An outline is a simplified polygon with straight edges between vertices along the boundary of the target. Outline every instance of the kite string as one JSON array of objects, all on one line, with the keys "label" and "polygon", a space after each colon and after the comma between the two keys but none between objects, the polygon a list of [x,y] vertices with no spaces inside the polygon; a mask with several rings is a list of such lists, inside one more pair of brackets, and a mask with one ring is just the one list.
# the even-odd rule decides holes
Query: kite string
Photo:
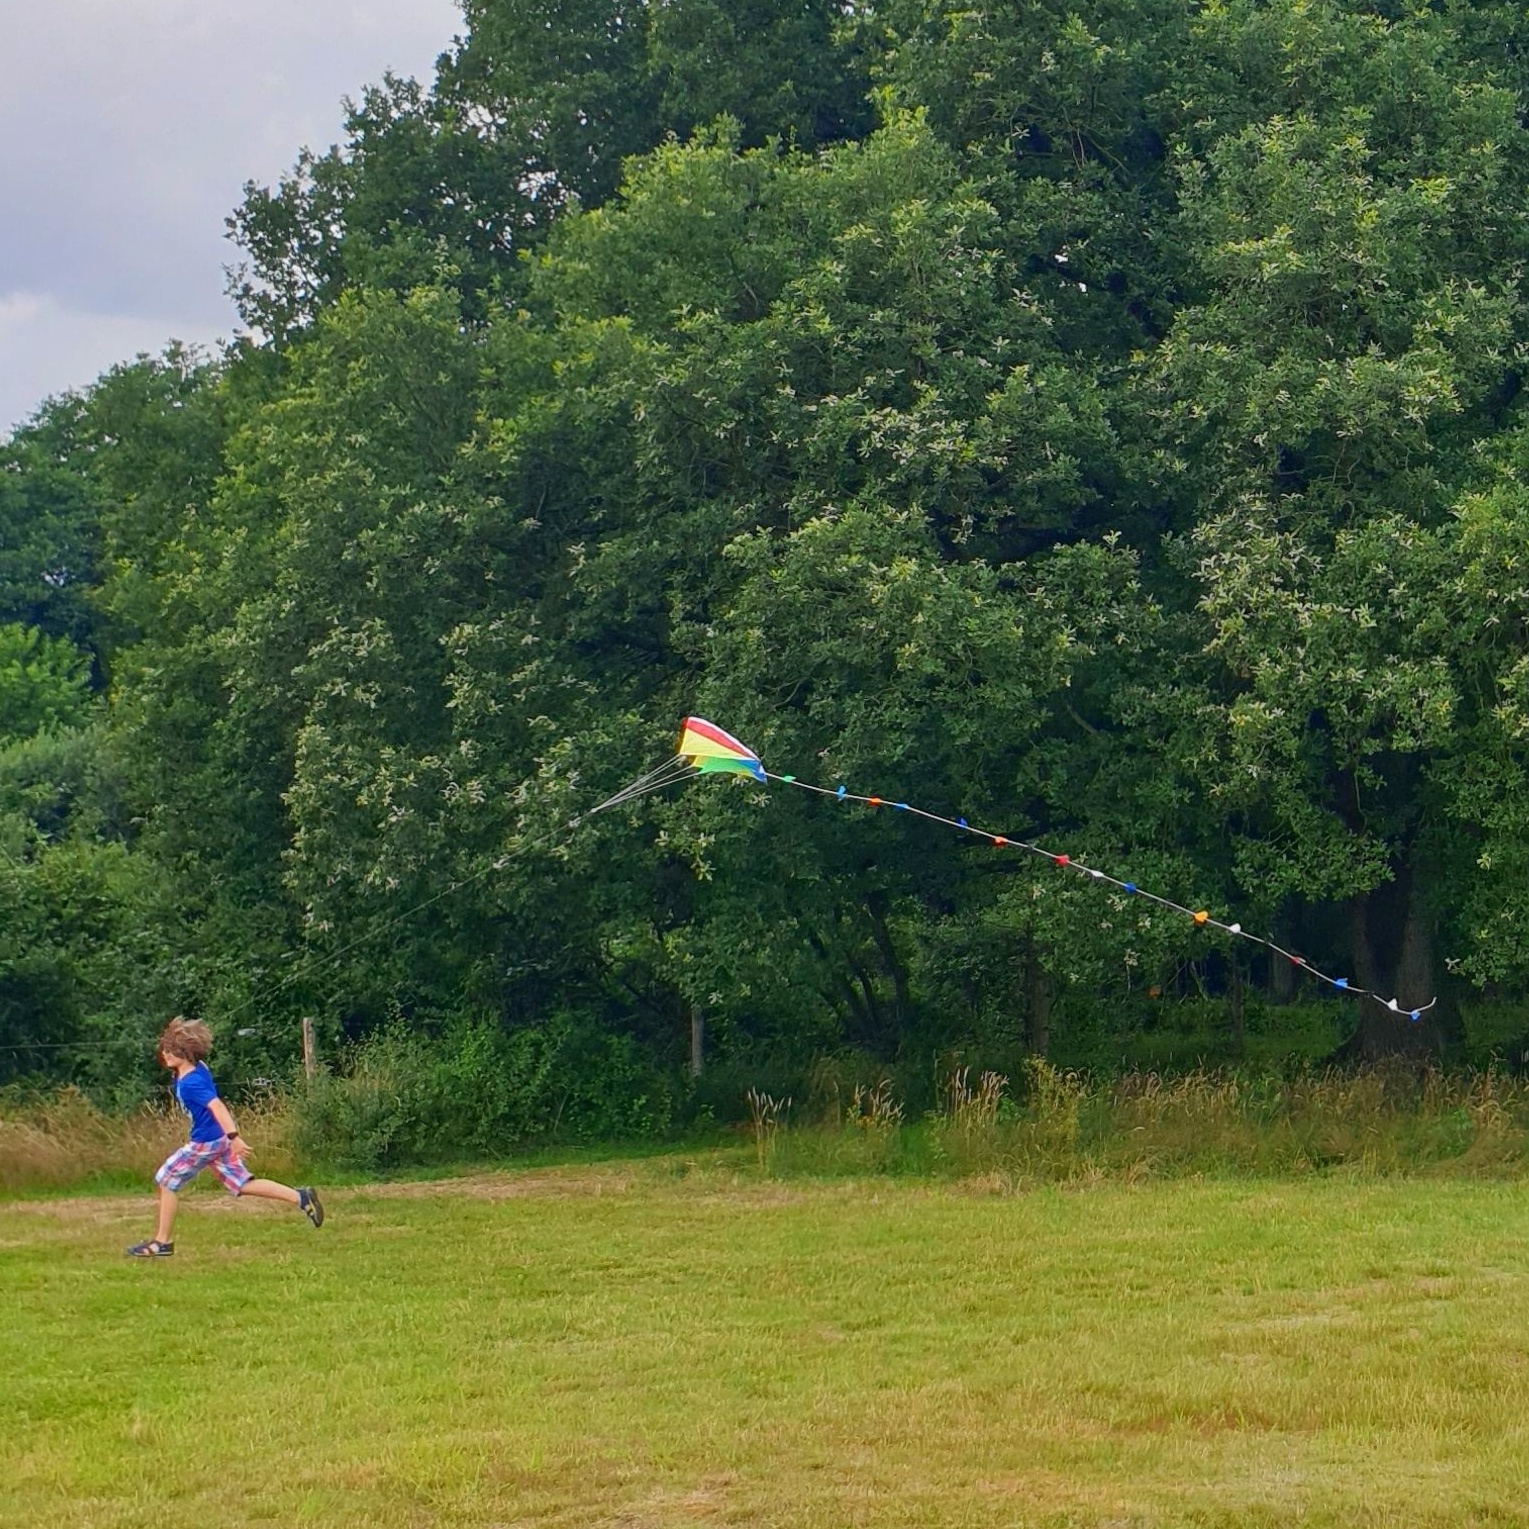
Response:
[{"label": "kite string", "polygon": [[[298,981],[341,959],[353,950],[507,865],[511,857],[503,854],[472,875],[449,884],[444,890],[405,910],[336,949],[311,956],[269,988],[264,988],[220,1016],[226,1024],[260,1003],[270,1001]],[[593,814],[664,788],[699,772],[687,757],[677,754],[570,823],[571,829]],[[0,1052],[54,1050],[97,1049],[113,1043],[107,1040],[59,1042],[35,1042],[0,1045]],[[534,851],[545,847],[562,836],[561,830],[522,848]],[[0,851],[16,870],[21,869],[1,846]]]},{"label": "kite string", "polygon": [[[452,883],[443,890],[397,914],[334,950],[310,954],[309,958],[275,984],[256,993],[220,1016],[220,1022],[226,1024],[258,1003],[271,1000],[297,981],[311,975],[437,903],[508,865],[512,856],[505,854],[497,857],[475,873]],[[9,1052],[49,1050],[98,1049],[113,1044],[111,1040],[56,1042],[34,1042],[0,1046],[0,1051]],[[562,829],[520,848],[524,851],[535,851],[546,847],[562,837]],[[241,1034],[258,1033],[245,1029]]]},{"label": "kite string", "polygon": [[1370,998],[1392,1013],[1406,1014],[1414,1023],[1438,1002],[1437,995],[1416,1009],[1402,1009],[1396,998],[1389,998],[1318,970],[1304,958],[1285,949],[1273,940],[1245,931],[1239,923],[1227,923],[1212,916],[1205,910],[1194,910],[1064,855],[1046,849],[1042,846],[973,826],[964,818],[950,818],[901,801],[849,792],[846,787],[828,788],[799,780],[794,776],[763,771],[767,779],[840,801],[875,807],[889,807],[988,841],[996,847],[1024,850],[1048,860],[1060,868],[1072,870],[1190,918],[1197,927],[1210,927],[1266,948],[1339,991]]},{"label": "kite string", "polygon": [[[219,1017],[225,1025],[261,1002],[268,1002],[293,985],[464,888],[507,866],[511,856],[500,855],[472,875],[451,883],[445,889],[399,913],[338,948],[310,956],[272,986],[255,993]],[[676,755],[585,813],[584,817],[664,788],[699,772],[685,756]],[[102,1048],[114,1043],[103,1039],[86,1041],[40,1042],[0,1045],[0,1052],[8,1053]],[[522,848],[533,851],[547,846],[563,835],[561,830]],[[0,851],[15,870],[22,869],[0,845]],[[576,827],[584,818],[575,818],[569,827]]]}]

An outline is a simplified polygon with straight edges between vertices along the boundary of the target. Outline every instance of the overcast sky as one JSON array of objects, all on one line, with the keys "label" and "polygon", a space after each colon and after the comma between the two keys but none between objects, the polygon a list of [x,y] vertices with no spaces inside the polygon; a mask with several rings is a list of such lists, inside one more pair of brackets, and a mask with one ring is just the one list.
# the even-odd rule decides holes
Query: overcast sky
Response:
[{"label": "overcast sky", "polygon": [[343,97],[380,78],[385,69],[430,80],[435,59],[461,27],[455,0],[0,0],[0,438],[51,393],[88,383],[114,362],[161,348],[169,338],[205,343],[231,333],[237,318],[224,293],[224,267],[239,260],[223,229],[247,179],[271,184],[305,144],[321,150],[341,138]]}]

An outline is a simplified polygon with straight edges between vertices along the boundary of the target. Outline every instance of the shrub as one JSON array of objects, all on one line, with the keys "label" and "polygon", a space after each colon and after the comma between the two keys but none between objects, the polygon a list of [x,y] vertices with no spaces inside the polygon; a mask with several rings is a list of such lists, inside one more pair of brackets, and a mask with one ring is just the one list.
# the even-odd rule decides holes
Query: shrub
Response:
[{"label": "shrub", "polygon": [[1503,1062],[1519,1068],[1529,1061],[1529,1005],[1524,1002],[1481,1001],[1460,1005],[1465,1056],[1473,1066],[1484,1067]]},{"label": "shrub", "polygon": [[670,1128],[674,1090],[629,1038],[566,1022],[508,1032],[491,1020],[458,1022],[434,1040],[393,1025],[352,1048],[339,1074],[322,1076],[297,1095],[297,1133],[304,1155],[342,1167],[375,1170],[412,1164],[495,1156],[509,1148],[540,1141],[637,1140],[661,1136]]}]

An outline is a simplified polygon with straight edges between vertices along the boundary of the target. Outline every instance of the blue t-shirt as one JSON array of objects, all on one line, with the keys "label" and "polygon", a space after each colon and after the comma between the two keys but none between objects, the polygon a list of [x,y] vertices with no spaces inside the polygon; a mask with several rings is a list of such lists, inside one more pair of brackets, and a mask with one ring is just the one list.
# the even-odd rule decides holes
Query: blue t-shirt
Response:
[{"label": "blue t-shirt", "polygon": [[217,1097],[217,1089],[209,1070],[204,1063],[197,1063],[191,1070],[175,1080],[174,1089],[177,1099],[190,1118],[190,1141],[195,1142],[213,1142],[223,1139],[224,1133],[209,1109],[210,1102]]}]

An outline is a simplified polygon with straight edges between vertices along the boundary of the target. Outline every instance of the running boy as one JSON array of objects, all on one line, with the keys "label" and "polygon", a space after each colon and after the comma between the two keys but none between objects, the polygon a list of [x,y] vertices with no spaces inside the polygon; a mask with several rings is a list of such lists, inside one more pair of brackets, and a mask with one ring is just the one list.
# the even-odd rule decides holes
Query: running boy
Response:
[{"label": "running boy", "polygon": [[171,1155],[154,1175],[159,1188],[156,1236],[126,1249],[129,1256],[137,1258],[167,1257],[173,1255],[172,1231],[178,1205],[178,1193],[204,1168],[211,1167],[231,1195],[276,1199],[299,1207],[316,1228],[324,1222],[324,1210],[313,1188],[293,1188],[270,1180],[253,1178],[242,1161],[246,1148],[230,1112],[219,1096],[205,1060],[212,1046],[211,1032],[203,1022],[178,1017],[170,1021],[159,1040],[158,1060],[175,1073],[174,1092],[190,1118],[190,1140]]}]

